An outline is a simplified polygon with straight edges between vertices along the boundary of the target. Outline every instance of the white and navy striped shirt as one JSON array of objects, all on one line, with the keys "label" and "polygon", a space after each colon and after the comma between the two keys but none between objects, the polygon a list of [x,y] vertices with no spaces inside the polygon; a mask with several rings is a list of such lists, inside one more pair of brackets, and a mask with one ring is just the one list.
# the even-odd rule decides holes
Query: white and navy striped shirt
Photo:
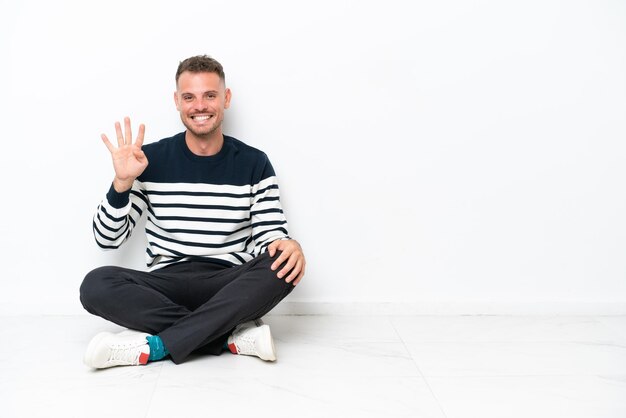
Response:
[{"label": "white and navy striped shirt", "polygon": [[96,242],[102,249],[115,249],[127,240],[142,214],[147,212],[146,233],[147,239],[146,262],[150,271],[178,262],[193,260],[202,260],[224,264],[230,266],[243,264],[263,252],[273,240],[289,238],[287,224],[280,203],[279,189],[274,171],[266,155],[262,152],[232,137],[224,136],[224,145],[218,154],[204,157],[193,154],[185,144],[185,132],[142,147],[150,164],[136,180],[131,190],[125,193],[117,193],[112,186],[94,216],[93,227]]}]

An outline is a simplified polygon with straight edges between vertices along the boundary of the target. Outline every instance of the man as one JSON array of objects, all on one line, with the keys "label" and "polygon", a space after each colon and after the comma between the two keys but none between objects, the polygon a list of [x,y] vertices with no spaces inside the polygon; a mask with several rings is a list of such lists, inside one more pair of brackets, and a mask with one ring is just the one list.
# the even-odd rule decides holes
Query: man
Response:
[{"label": "man", "polygon": [[86,310],[129,329],[119,334],[104,332],[95,336],[88,345],[84,360],[89,367],[102,368],[123,365],[139,365],[169,357],[177,364],[185,361],[192,352],[218,355],[227,349],[236,354],[254,355],[270,362],[277,358],[269,326],[259,320],[290,293],[303,277],[306,262],[300,245],[288,236],[287,225],[280,203],[278,186],[273,168],[264,153],[222,133],[222,121],[231,99],[221,64],[208,56],[195,56],[181,62],[176,73],[175,103],[186,131],[151,144],[143,145],[145,128],[142,124],[133,143],[130,119],[125,117],[123,133],[120,123],[116,123],[117,147],[103,134],[102,139],[111,154],[115,173],[111,187],[94,215],[93,228],[96,241],[102,249],[115,249],[128,239],[139,218],[146,212],[147,260],[148,272],[110,266],[98,268],[87,274],[80,288],[80,299]]}]

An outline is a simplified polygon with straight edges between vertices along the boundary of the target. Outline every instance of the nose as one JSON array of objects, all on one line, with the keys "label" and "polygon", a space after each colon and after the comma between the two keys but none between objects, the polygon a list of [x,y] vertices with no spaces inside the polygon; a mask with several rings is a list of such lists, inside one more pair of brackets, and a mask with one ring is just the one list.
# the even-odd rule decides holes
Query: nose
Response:
[{"label": "nose", "polygon": [[194,110],[197,111],[203,111],[208,109],[208,100],[204,99],[205,98],[200,98],[194,102]]}]

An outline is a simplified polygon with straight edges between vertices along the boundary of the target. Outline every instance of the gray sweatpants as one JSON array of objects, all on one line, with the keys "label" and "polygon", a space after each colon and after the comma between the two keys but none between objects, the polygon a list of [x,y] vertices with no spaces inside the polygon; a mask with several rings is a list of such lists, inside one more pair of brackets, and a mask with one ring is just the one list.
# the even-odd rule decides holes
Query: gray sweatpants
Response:
[{"label": "gray sweatpants", "polygon": [[276,277],[277,271],[270,270],[270,266],[280,253],[271,258],[268,253],[264,253],[241,266],[229,267],[218,264],[198,261],[179,263],[150,272],[145,272],[112,266],[100,267],[87,274],[80,288],[80,300],[87,311],[124,327],[160,336],[174,363],[181,363],[193,352],[219,355],[229,335],[238,324],[261,317],[266,314],[293,290],[294,286]]}]

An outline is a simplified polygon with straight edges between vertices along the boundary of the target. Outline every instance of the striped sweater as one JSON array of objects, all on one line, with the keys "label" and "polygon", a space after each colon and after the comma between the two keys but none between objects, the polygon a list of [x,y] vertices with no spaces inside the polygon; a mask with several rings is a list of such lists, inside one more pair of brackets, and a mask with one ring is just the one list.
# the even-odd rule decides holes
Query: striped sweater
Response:
[{"label": "striped sweater", "polygon": [[264,251],[273,240],[289,238],[286,219],[281,208],[277,180],[272,166],[264,153],[232,137],[224,136],[224,145],[218,154],[211,156],[197,156],[188,149],[184,132],[142,147],[150,165],[135,181],[131,191],[118,194],[112,186],[98,208],[93,220],[93,229],[96,242],[102,249],[116,249],[128,239],[142,214],[146,211],[147,217],[145,232],[147,237],[146,262],[150,271],[178,262],[193,260],[204,260],[232,266],[245,263]]}]

